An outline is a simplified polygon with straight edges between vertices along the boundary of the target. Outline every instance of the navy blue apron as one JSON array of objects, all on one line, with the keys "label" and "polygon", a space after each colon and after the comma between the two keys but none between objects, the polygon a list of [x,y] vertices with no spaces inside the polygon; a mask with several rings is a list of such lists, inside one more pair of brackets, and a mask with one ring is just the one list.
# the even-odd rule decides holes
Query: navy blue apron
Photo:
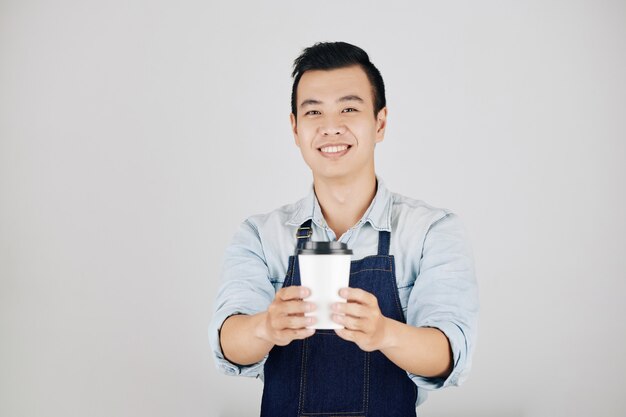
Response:
[{"label": "navy blue apron", "polygon": [[[332,330],[318,329],[313,336],[302,340],[295,340],[285,346],[273,346],[264,366],[264,385],[260,417],[361,417],[407,417],[416,416],[415,406],[417,395],[417,388],[405,371],[398,367],[379,351],[365,352],[352,342],[343,340]],[[376,296],[382,313],[386,317],[406,323],[401,307],[396,283],[394,259],[389,253],[390,232],[379,231],[378,254],[351,262],[349,287],[362,289]],[[297,255],[289,256],[289,268],[283,286],[301,285]],[[302,248],[311,235],[311,220],[307,220],[297,231],[298,248]]]}]

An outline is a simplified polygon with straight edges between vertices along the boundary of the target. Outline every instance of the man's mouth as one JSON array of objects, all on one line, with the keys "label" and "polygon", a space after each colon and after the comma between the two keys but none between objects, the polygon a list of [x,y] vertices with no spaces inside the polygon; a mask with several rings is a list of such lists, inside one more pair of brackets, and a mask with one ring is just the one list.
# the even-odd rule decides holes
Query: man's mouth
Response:
[{"label": "man's mouth", "polygon": [[333,145],[331,146],[325,146],[318,149],[322,155],[326,157],[335,159],[340,157],[344,155],[349,151],[352,146],[350,145]]}]

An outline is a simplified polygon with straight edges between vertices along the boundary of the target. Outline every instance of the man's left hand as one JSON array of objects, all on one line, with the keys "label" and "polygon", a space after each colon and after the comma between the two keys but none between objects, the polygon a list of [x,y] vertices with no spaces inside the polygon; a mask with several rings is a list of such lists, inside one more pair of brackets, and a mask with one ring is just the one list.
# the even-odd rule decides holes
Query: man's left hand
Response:
[{"label": "man's left hand", "polygon": [[389,346],[388,323],[389,319],[383,315],[378,305],[377,298],[372,294],[361,289],[360,288],[341,288],[339,295],[343,298],[347,299],[348,303],[337,303],[333,304],[332,309],[334,313],[332,316],[333,321],[344,326],[344,329],[334,329],[338,336],[345,340],[354,342],[363,350],[369,352],[382,349]]}]

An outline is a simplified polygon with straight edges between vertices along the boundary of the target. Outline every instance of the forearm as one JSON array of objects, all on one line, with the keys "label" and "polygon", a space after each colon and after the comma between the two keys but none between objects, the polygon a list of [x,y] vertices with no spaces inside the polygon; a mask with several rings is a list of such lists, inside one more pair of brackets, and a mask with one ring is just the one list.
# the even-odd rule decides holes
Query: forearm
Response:
[{"label": "forearm", "polygon": [[265,319],[266,312],[262,312],[254,315],[234,315],[225,320],[221,328],[220,335],[220,342],[223,353],[226,359],[233,363],[240,365],[250,365],[259,362],[267,355],[274,345],[260,337],[259,332],[261,325]]},{"label": "forearm", "polygon": [[381,351],[384,355],[401,368],[413,374],[425,377],[447,377],[452,370],[453,365],[452,354],[449,342],[444,333],[437,328],[415,327],[386,317],[385,328],[385,339]]}]

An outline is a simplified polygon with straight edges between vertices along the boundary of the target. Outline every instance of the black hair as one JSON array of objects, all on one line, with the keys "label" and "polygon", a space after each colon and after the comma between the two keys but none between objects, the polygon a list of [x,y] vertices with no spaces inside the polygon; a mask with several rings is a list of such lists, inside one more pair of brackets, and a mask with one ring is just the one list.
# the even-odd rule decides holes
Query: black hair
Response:
[{"label": "black hair", "polygon": [[291,103],[292,112],[296,117],[297,113],[296,93],[298,85],[302,76],[306,71],[313,70],[329,70],[343,68],[355,65],[359,65],[365,72],[371,85],[374,111],[375,118],[379,111],[386,106],[385,89],[383,80],[379,71],[371,62],[368,55],[363,49],[345,42],[318,42],[312,46],[304,49],[302,53],[294,62],[292,76],[294,79],[292,88]]}]

